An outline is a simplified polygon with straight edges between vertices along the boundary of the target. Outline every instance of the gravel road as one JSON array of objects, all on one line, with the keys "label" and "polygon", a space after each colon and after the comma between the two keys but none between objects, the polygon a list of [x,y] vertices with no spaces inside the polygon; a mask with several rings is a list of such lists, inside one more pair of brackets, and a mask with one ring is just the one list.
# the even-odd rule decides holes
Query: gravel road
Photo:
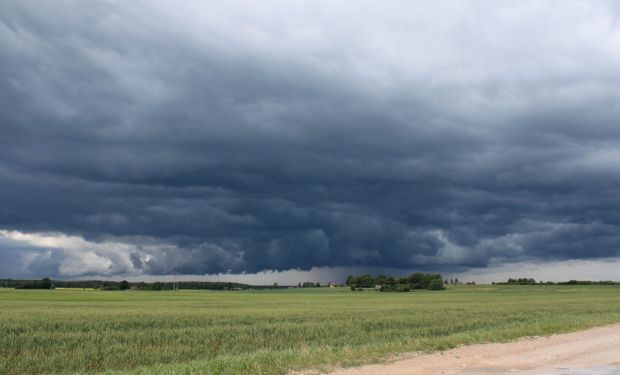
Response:
[{"label": "gravel road", "polygon": [[447,375],[481,375],[496,374],[531,375],[620,375],[620,323],[573,333],[553,335],[548,337],[527,338],[505,344],[485,344],[466,346],[438,353],[423,355],[412,355],[387,364],[369,365],[355,368],[339,369],[329,375],[407,375],[411,374],[420,375],[442,374]]}]

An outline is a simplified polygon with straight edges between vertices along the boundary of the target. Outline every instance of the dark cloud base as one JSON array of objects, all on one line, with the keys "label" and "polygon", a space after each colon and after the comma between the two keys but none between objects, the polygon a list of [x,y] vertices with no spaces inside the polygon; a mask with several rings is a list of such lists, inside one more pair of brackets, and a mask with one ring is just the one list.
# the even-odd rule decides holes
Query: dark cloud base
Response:
[{"label": "dark cloud base", "polygon": [[[539,42],[519,33],[517,23],[497,25],[501,39],[531,43],[517,51],[504,45],[499,52],[487,48],[492,36],[473,39],[464,51],[457,40],[440,43],[437,51],[411,43],[403,56],[442,56],[455,49],[456,58],[424,67],[384,62],[378,79],[370,67],[381,59],[357,66],[355,60],[369,58],[351,33],[344,32],[341,43],[301,47],[266,29],[262,44],[243,33],[228,9],[213,10],[236,26],[204,25],[211,34],[194,34],[156,9],[143,4],[46,4],[25,1],[0,4],[0,229],[25,233],[57,233],[81,237],[94,244],[122,243],[128,245],[91,251],[108,261],[109,273],[167,274],[173,264],[181,273],[195,274],[349,266],[458,270],[508,262],[620,257],[620,153],[619,57],[599,36],[619,35],[617,23],[590,37],[600,44],[561,34],[560,24]],[[16,250],[16,241],[0,242],[4,259],[16,259],[16,254],[31,254],[28,262],[13,260],[34,273],[61,274],[68,255],[59,247]],[[593,13],[604,20],[619,13],[600,4]],[[479,37],[480,29],[458,23],[464,32]],[[132,265],[117,268],[117,252]],[[529,21],[535,26],[547,22],[537,16]],[[492,20],[498,9],[478,16]],[[557,42],[541,53],[544,42]],[[321,28],[336,33],[333,23]],[[427,11],[439,18],[441,9]],[[393,51],[388,43],[379,52]],[[570,39],[569,48],[558,43]],[[259,29],[266,24],[244,25]]]}]

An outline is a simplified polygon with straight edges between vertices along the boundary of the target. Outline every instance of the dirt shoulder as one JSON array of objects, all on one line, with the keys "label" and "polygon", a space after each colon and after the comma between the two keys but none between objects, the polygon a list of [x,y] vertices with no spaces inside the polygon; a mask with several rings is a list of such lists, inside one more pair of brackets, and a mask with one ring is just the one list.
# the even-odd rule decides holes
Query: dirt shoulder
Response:
[{"label": "dirt shoulder", "polygon": [[392,375],[414,374],[419,375],[441,374],[450,375],[497,374],[614,374],[620,373],[620,324],[610,325],[578,332],[541,337],[523,339],[508,343],[471,345],[437,353],[422,355],[414,355],[409,358],[386,364],[370,365],[355,368],[339,369],[328,375],[369,375],[373,374]]}]

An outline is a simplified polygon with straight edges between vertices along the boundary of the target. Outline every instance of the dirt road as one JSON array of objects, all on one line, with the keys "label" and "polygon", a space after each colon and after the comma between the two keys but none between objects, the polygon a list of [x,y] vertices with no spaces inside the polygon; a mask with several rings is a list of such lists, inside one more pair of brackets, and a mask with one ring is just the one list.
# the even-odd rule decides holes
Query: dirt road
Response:
[{"label": "dirt road", "polygon": [[334,371],[329,375],[407,375],[411,374],[420,375],[440,374],[449,375],[515,374],[576,375],[620,375],[620,324],[573,333],[525,339],[503,344],[486,344],[467,346],[433,354],[417,355],[387,364],[371,365]]}]

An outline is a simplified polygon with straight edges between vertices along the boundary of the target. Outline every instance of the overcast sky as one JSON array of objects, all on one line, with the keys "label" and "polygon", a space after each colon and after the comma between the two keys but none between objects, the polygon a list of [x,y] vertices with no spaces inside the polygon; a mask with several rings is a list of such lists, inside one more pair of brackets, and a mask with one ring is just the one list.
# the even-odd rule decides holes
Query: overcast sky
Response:
[{"label": "overcast sky", "polygon": [[234,278],[252,281],[311,279],[340,281],[350,272],[432,272],[484,279],[537,275],[546,279],[582,278],[619,280],[620,240],[620,8],[615,1],[436,1],[422,2],[308,1],[226,2],[177,1],[8,1],[0,1],[0,277],[111,278],[159,278],[177,269],[188,278]]}]

